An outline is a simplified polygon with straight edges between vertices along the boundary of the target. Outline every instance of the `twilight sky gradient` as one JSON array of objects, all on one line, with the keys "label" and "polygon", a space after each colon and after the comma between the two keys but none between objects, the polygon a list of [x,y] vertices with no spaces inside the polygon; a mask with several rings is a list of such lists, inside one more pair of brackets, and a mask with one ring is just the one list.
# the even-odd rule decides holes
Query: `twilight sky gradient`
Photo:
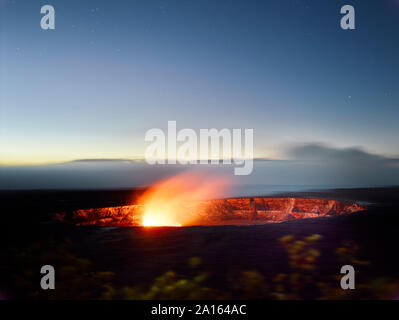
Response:
[{"label": "twilight sky gradient", "polygon": [[[395,0],[349,1],[292,0],[284,1],[144,0],[140,1],[0,0],[1,19],[0,40],[0,165],[39,164],[93,158],[142,158],[145,150],[144,133],[152,127],[166,128],[168,120],[176,120],[178,128],[255,128],[255,157],[284,158],[282,151],[287,144],[318,142],[340,148],[358,147],[370,153],[394,157],[399,155],[399,2]],[[340,28],[340,6],[350,4],[356,8],[356,30],[346,32]],[[40,7],[45,4],[54,5],[56,12],[56,30],[43,31],[40,27]]]}]

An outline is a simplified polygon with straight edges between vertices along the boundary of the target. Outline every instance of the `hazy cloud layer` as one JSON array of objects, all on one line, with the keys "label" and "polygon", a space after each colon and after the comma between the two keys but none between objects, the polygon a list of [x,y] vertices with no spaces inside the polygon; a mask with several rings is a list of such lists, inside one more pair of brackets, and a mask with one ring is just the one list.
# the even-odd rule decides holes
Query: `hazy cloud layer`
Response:
[{"label": "hazy cloud layer", "polygon": [[387,158],[379,155],[367,153],[367,152],[359,148],[348,148],[340,149],[321,144],[314,143],[312,144],[307,144],[292,146],[287,150],[286,154],[291,157],[297,160],[309,160],[328,161],[359,165],[359,163],[366,165],[376,165],[378,164],[383,165],[394,162],[398,163],[399,159]]},{"label": "hazy cloud layer", "polygon": [[339,149],[319,144],[306,144],[289,147],[286,151],[288,160],[279,160],[259,159],[255,160],[253,173],[248,176],[233,176],[233,166],[200,165],[192,166],[166,165],[151,166],[142,161],[134,161],[121,159],[113,160],[107,159],[81,160],[60,164],[37,166],[11,167],[0,167],[0,189],[88,189],[129,188],[147,185],[161,178],[178,173],[184,170],[199,169],[214,173],[230,175],[238,185],[265,185],[280,190],[294,186],[301,187],[361,187],[399,184],[399,160],[368,153],[358,148]]}]

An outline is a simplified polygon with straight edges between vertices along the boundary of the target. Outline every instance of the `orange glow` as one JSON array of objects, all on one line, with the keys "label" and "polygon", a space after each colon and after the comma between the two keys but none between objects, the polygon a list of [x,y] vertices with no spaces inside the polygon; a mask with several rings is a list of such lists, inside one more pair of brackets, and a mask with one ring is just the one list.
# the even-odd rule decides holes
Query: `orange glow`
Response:
[{"label": "orange glow", "polygon": [[146,211],[145,215],[143,218],[142,225],[146,227],[158,227],[162,226],[175,227],[180,227],[181,225],[180,223],[176,222],[173,224],[169,224],[172,222],[166,217],[165,213],[159,212],[155,213],[148,211],[149,212]]},{"label": "orange glow", "polygon": [[159,181],[153,186],[140,198],[139,203],[143,204],[145,209],[142,218],[142,225],[147,227],[164,226],[171,226],[175,227],[191,225],[195,222],[197,204],[201,201],[224,196],[227,188],[230,183],[226,178],[212,176],[197,172],[190,172],[180,174],[176,176]]}]

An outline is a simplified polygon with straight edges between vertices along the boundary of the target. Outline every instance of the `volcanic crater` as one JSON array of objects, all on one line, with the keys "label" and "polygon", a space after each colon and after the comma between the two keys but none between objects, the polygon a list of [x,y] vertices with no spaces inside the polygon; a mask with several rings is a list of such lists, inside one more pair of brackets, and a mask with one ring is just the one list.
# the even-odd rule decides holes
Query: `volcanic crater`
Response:
[{"label": "volcanic crater", "polygon": [[[175,217],[176,225],[153,225],[157,226],[185,226],[202,225],[206,226],[219,225],[245,225],[273,223],[299,219],[326,217],[352,213],[367,210],[366,206],[357,203],[311,198],[284,198],[262,197],[247,197],[245,198],[234,198],[200,201],[191,201],[180,203],[180,213]],[[82,226],[111,226],[115,227],[146,226],[143,222],[143,218],[146,212],[146,205],[138,203],[130,205],[99,208],[83,209],[57,214],[56,219]]]}]

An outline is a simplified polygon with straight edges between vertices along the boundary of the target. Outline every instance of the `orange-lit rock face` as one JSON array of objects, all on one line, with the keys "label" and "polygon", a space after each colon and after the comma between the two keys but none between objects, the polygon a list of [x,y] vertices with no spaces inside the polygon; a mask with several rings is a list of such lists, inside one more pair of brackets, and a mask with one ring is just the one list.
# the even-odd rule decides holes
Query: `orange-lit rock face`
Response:
[{"label": "orange-lit rock face", "polygon": [[81,210],[74,211],[71,218],[75,224],[84,225],[119,226],[140,226],[151,227],[166,226],[175,227],[197,225],[257,224],[271,222],[277,222],[295,219],[321,217],[355,212],[366,209],[362,206],[354,203],[345,203],[332,200],[289,198],[270,198],[264,197],[211,200],[223,198],[230,184],[225,178],[206,175],[198,172],[185,173],[160,181],[147,190],[135,205]]},{"label": "orange-lit rock face", "polygon": [[[148,226],[162,226],[215,225],[252,224],[257,224],[279,222],[297,219],[323,217],[345,214],[361,211],[366,209],[366,207],[355,203],[343,202],[332,200],[293,198],[278,198],[257,197],[253,198],[240,198],[200,201],[189,201],[180,203],[179,214],[173,216],[174,218],[170,220],[159,220],[148,223]],[[148,212],[145,205],[136,205],[82,210],[78,210],[73,213],[73,222],[80,225],[121,226],[141,226],[146,223],[145,217]],[[181,215],[185,215],[184,220],[177,221]]]}]

